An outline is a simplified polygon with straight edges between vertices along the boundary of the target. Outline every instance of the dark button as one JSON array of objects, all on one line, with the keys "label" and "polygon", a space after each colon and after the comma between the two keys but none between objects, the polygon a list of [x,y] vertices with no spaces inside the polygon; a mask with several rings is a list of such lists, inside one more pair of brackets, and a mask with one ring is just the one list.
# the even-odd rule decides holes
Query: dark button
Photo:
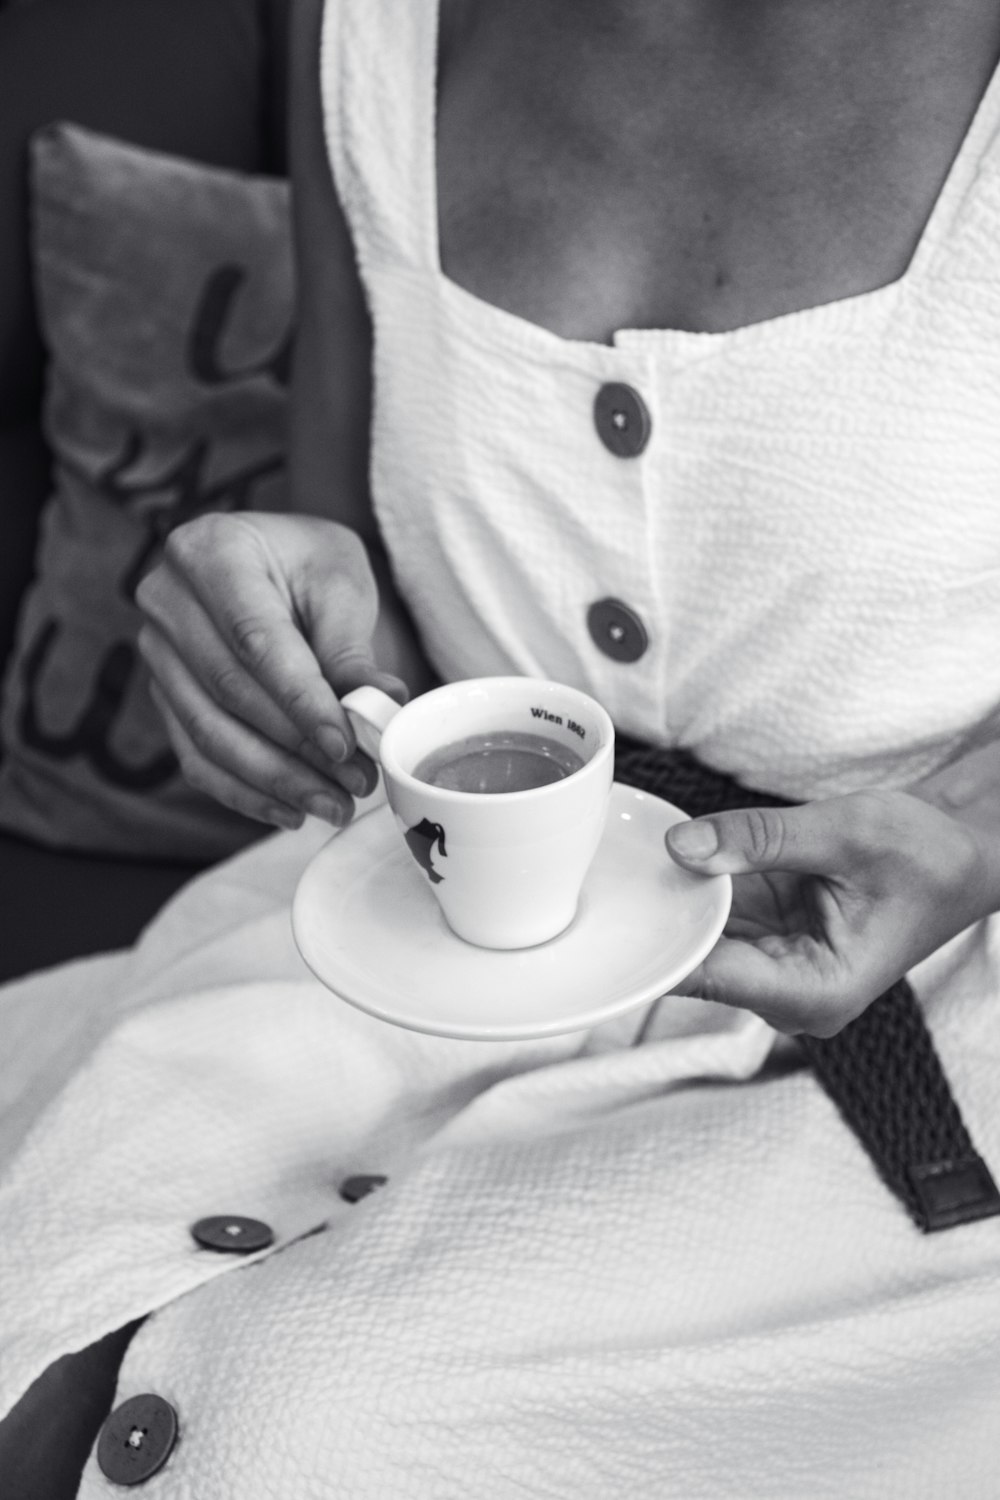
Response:
[{"label": "dark button", "polygon": [[619,662],[628,663],[638,660],[645,652],[649,644],[647,632],[639,616],[625,604],[615,599],[603,599],[591,605],[587,614],[588,629],[595,644],[604,654]]},{"label": "dark button", "polygon": [[108,1417],[101,1430],[97,1447],[97,1462],[107,1479],[120,1486],[131,1486],[143,1483],[162,1469],[175,1445],[178,1433],[178,1419],[174,1408],[158,1395],[144,1394],[127,1400]]},{"label": "dark button", "polygon": [[209,1217],[199,1221],[191,1227],[192,1238],[202,1247],[217,1252],[235,1254],[249,1254],[268,1247],[274,1242],[274,1234],[269,1225],[251,1218],[231,1215]]},{"label": "dark button", "polygon": [[385,1184],[387,1180],[386,1176],[370,1174],[361,1174],[347,1178],[341,1185],[339,1190],[341,1198],[350,1203],[356,1203]]},{"label": "dark button", "polygon": [[595,399],[594,416],[598,434],[605,445],[614,455],[625,458],[638,456],[646,448],[651,432],[651,420],[648,410],[639,394],[629,386],[617,383],[610,383],[601,387]]}]

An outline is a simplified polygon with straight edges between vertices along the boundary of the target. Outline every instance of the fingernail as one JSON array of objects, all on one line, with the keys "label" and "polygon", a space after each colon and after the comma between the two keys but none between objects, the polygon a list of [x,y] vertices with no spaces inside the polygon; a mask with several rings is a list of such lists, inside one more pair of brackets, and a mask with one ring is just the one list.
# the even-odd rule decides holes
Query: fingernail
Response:
[{"label": "fingernail", "polygon": [[718,850],[718,836],[715,826],[709,821],[700,820],[677,824],[669,829],[667,836],[669,847],[684,858],[691,860],[706,860]]},{"label": "fingernail", "polygon": [[321,751],[326,757],[335,762],[343,761],[347,755],[347,743],[344,735],[338,728],[328,725],[322,725],[315,731],[315,740]]},{"label": "fingernail", "polygon": [[342,767],[337,773],[337,778],[349,792],[356,797],[362,798],[368,795],[371,788],[369,784],[369,778],[361,767],[349,764]]},{"label": "fingernail", "polygon": [[291,809],[275,805],[270,808],[268,812],[269,821],[289,831],[297,829],[302,825],[303,815]]},{"label": "fingernail", "polygon": [[315,794],[308,797],[305,804],[311,814],[335,826],[342,826],[345,821],[345,811],[341,803],[331,796],[324,794]]},{"label": "fingernail", "polygon": [[379,674],[374,681],[373,685],[377,687],[401,704],[405,704],[409,697],[409,690],[407,684],[393,674]]}]

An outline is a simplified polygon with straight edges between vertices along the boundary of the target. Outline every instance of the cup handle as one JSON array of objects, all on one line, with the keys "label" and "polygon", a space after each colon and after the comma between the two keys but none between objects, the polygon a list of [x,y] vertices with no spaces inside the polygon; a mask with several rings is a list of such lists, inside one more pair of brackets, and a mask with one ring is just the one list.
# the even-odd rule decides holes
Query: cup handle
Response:
[{"label": "cup handle", "polygon": [[359,746],[378,764],[380,759],[380,743],[382,734],[394,716],[399,712],[401,705],[379,689],[369,685],[364,685],[349,692],[340,699],[341,705],[346,712]]}]

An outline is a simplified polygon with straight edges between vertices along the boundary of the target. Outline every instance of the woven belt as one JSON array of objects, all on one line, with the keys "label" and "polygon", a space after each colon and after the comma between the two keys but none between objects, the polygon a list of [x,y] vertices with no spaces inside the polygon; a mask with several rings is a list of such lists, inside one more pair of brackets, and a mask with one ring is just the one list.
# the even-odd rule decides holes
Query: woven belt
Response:
[{"label": "woven belt", "polygon": [[[905,979],[899,980],[833,1038],[799,1037],[813,1072],[867,1152],[875,1168],[923,1231],[940,1230],[1000,1213],[1000,1197],[988,1167],[976,1151],[952,1093],[914,992]],[[616,748],[616,779],[668,800],[693,817],[750,806],[789,806],[785,800],[752,790],[702,765],[687,752],[656,749],[619,737]]]}]

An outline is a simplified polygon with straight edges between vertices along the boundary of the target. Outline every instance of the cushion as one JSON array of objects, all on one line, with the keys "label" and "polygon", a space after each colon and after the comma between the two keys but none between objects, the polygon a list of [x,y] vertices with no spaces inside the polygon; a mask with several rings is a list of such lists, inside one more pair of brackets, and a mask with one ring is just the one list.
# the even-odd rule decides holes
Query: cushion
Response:
[{"label": "cushion", "polygon": [[120,855],[206,861],[231,853],[263,830],[187,787],[178,770],[137,650],[136,587],[174,526],[207,510],[285,506],[285,428],[294,300],[288,183],[208,167],[138,149],[63,123],[38,133],[32,147],[35,274],[43,330],[50,356],[44,424],[54,458],[54,491],[44,514],[34,584],[25,601],[3,687],[0,826],[50,846]]},{"label": "cushion", "polygon": [[0,676],[12,650],[19,604],[32,577],[33,559],[37,541],[38,519],[46,498],[49,484],[48,454],[38,427],[31,423],[13,427],[0,427],[0,520],[3,542],[0,546]]}]

